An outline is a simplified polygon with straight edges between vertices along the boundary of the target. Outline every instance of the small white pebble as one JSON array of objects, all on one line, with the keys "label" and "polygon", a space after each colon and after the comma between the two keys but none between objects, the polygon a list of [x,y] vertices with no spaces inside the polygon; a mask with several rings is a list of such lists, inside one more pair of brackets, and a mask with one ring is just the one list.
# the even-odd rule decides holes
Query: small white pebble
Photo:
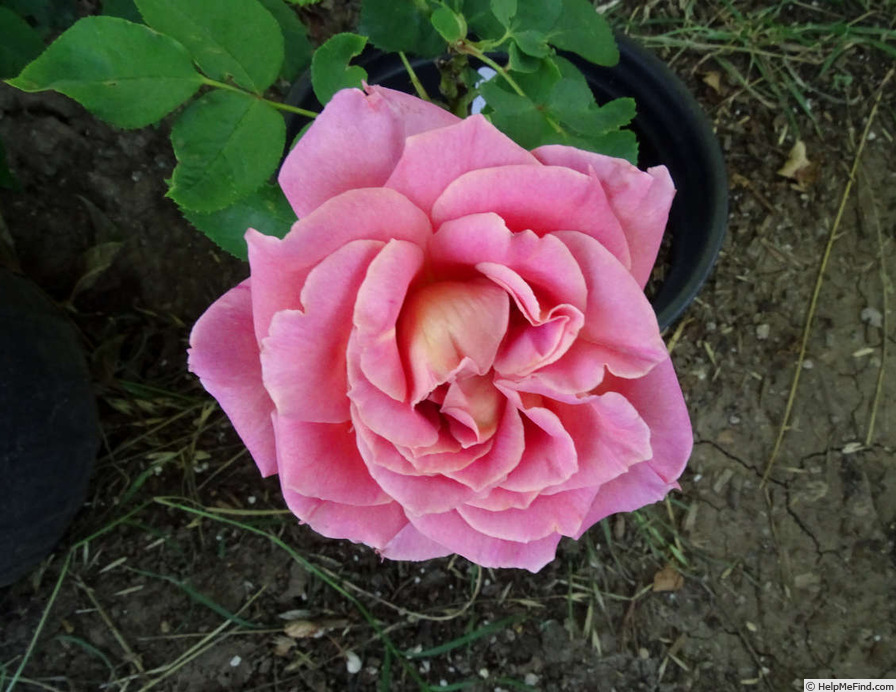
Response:
[{"label": "small white pebble", "polygon": [[346,659],[346,669],[349,674],[357,674],[362,668],[362,663],[360,657],[352,651],[348,651],[345,653]]},{"label": "small white pebble", "polygon": [[770,332],[770,326],[764,323],[756,326],[756,335],[757,339],[761,340],[765,340],[769,338]]},{"label": "small white pebble", "polygon": [[738,416],[733,414],[729,418],[729,423],[732,425],[736,425],[740,423],[742,419]]},{"label": "small white pebble", "polygon": [[428,660],[423,660],[420,666],[419,671],[424,674],[428,673],[431,669],[431,662]]},{"label": "small white pebble", "polygon": [[256,503],[257,499],[255,496],[249,496],[247,499],[248,504],[253,505]]},{"label": "small white pebble", "polygon": [[532,672],[526,674],[524,680],[525,684],[532,686],[537,686],[540,681],[540,677]]},{"label": "small white pebble", "polygon": [[487,668],[481,668],[478,672],[478,674],[481,678],[486,679],[489,677],[489,672]]},{"label": "small white pebble", "polygon": [[807,359],[803,361],[802,365],[803,369],[808,370],[810,370],[814,368],[814,363],[811,359]]},{"label": "small white pebble", "polygon": [[878,310],[872,307],[865,307],[860,314],[861,320],[873,327],[878,328],[882,327],[883,317],[882,313]]},{"label": "small white pebble", "polygon": [[238,667],[241,663],[241,657],[237,655],[230,660],[230,666],[236,668],[234,667]]}]

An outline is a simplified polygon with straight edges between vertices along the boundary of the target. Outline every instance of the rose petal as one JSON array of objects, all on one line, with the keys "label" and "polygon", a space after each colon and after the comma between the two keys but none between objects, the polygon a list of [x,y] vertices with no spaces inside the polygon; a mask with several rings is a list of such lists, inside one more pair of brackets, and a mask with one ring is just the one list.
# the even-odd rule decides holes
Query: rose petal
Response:
[{"label": "rose petal", "polygon": [[426,212],[430,211],[434,202],[449,184],[462,174],[472,170],[513,164],[540,165],[532,155],[498,130],[480,115],[474,115],[459,122],[455,125],[431,131],[411,137],[406,141],[403,154],[385,185],[401,192]]},{"label": "rose petal", "polygon": [[204,388],[216,398],[251,454],[264,477],[277,473],[276,449],[271,417],[274,405],[263,385],[261,365],[252,322],[251,279],[247,279],[214,302],[195,324],[191,333],[188,366],[200,379]]},{"label": "rose petal", "polygon": [[664,481],[677,487],[674,483],[684,469],[693,447],[693,435],[687,408],[671,360],[667,358],[644,377],[632,380],[610,377],[601,386],[598,393],[608,390],[618,392],[630,402],[650,429],[653,456],[646,463]]},{"label": "rose petal", "polygon": [[349,190],[383,186],[401,156],[406,136],[457,122],[457,118],[441,108],[384,88],[372,87],[369,95],[357,89],[345,89],[337,92],[287,156],[278,177],[279,184],[299,218],[306,216],[327,200]]},{"label": "rose petal", "polygon": [[412,524],[408,524],[398,532],[393,539],[380,550],[380,554],[387,559],[398,560],[419,561],[451,555],[452,551],[422,534]]},{"label": "rose petal", "polygon": [[555,557],[556,548],[561,536],[557,533],[544,538],[528,542],[513,542],[486,536],[470,527],[456,510],[444,513],[409,516],[410,521],[421,533],[450,550],[486,568],[523,568],[536,573]]},{"label": "rose petal", "polygon": [[305,311],[285,310],[276,313],[271,321],[268,337],[264,339],[261,357],[265,385],[279,412],[308,422],[337,423],[350,419],[345,353],[352,326],[352,316],[358,291],[370,263],[384,245],[378,241],[354,241],[344,246],[325,259],[310,272],[301,293],[301,301]]},{"label": "rose petal", "polygon": [[484,441],[492,437],[497,429],[504,408],[504,397],[492,383],[492,378],[487,376],[471,376],[458,379],[450,384],[440,410],[446,416],[455,438],[466,448]]},{"label": "rose petal", "polygon": [[574,442],[556,414],[541,405],[540,398],[518,392],[502,387],[510,403],[520,409],[524,415],[525,442],[523,454],[519,464],[501,484],[504,489],[519,492],[540,491],[546,487],[560,484],[575,474],[578,468],[577,454]]},{"label": "rose petal", "polygon": [[354,334],[350,339],[347,351],[347,367],[349,386],[348,397],[353,403],[352,418],[357,428],[369,428],[372,432],[384,437],[394,446],[409,448],[424,448],[436,444],[440,437],[438,417],[431,410],[421,406],[412,407],[402,402],[397,401],[368,381],[360,369],[361,357],[357,338]]},{"label": "rose petal", "polygon": [[428,218],[408,200],[395,191],[383,189],[362,189],[349,191],[326,203],[309,216],[297,222],[282,240],[250,229],[246,235],[250,265],[253,278],[253,318],[258,342],[267,336],[271,319],[277,311],[289,309],[302,309],[300,294],[309,270],[342,246],[354,240],[405,240],[424,247],[432,233]]},{"label": "rose petal", "polygon": [[434,512],[442,512],[456,507],[474,495],[470,488],[448,478],[437,474],[428,476],[406,475],[389,470],[395,463],[388,457],[401,456],[392,444],[367,429],[358,428],[358,447],[370,473],[379,486],[406,510],[411,513]]},{"label": "rose petal", "polygon": [[[428,252],[435,273],[450,275],[465,267],[476,268],[480,273],[487,274],[513,296],[518,308],[534,324],[543,318],[541,304],[551,307],[558,304],[568,304],[584,312],[587,299],[587,287],[583,276],[573,255],[565,245],[551,235],[539,237],[531,231],[511,232],[500,217],[494,214],[483,213],[444,223],[432,237]],[[502,273],[495,270],[500,267],[507,269]]]},{"label": "rose petal", "polygon": [[399,315],[404,313],[408,289],[422,268],[424,260],[423,251],[416,245],[402,241],[391,241],[370,265],[366,277],[359,290],[352,320],[356,329],[355,338],[359,372],[369,383],[397,401],[405,401],[408,395],[408,385],[401,353],[399,349],[397,332]]},{"label": "rose petal", "polygon": [[589,487],[599,487],[628,471],[632,466],[651,458],[651,430],[639,414],[638,410],[620,393],[608,392],[600,396],[593,396],[568,403],[551,401],[549,406],[562,422],[565,429],[575,442],[578,461],[578,471],[567,480],[556,486],[545,488],[542,492],[551,493]]},{"label": "rose petal", "polygon": [[344,504],[362,506],[380,505],[391,502],[391,498],[372,479],[360,455],[350,423],[329,424],[323,423],[311,423],[275,413],[272,418],[276,437],[279,469],[283,485],[302,496]]},{"label": "rose petal", "polygon": [[635,280],[609,252],[590,237],[578,232],[560,232],[554,235],[564,243],[575,257],[584,275],[588,293],[585,323],[579,338],[594,344],[592,352],[596,364],[605,365],[613,373],[621,377],[634,378],[645,374],[658,363],[668,358],[668,352],[663,342],[653,309]]},{"label": "rose petal", "polygon": [[631,262],[628,242],[597,178],[564,167],[515,165],[471,171],[461,176],[449,185],[433,206],[431,216],[436,226],[475,213],[494,212],[501,216],[512,231],[532,230],[539,236],[559,230],[577,230],[593,237],[606,247],[628,268]]},{"label": "rose petal", "polygon": [[282,491],[288,507],[303,523],[307,523],[314,531],[328,538],[345,539],[379,549],[388,544],[407,524],[407,519],[401,507],[395,502],[364,507],[321,500],[306,497],[281,484]]},{"label": "rose petal", "polygon": [[438,386],[446,382],[466,357],[475,365],[474,373],[481,375],[489,372],[507,327],[509,308],[508,296],[504,290],[484,278],[465,282],[444,281],[426,285],[411,293],[402,310],[398,325],[398,337],[401,354],[411,374],[410,400],[413,405],[423,400]]},{"label": "rose petal", "polygon": [[[512,470],[518,466],[524,450],[524,426],[519,412],[515,406],[505,405],[501,421],[495,434],[492,438],[493,445],[486,455],[458,471],[448,469],[442,470],[445,475],[466,485],[478,494],[504,481]],[[468,502],[475,498],[469,498]]]},{"label": "rose petal", "polygon": [[596,487],[563,492],[553,495],[542,495],[537,498],[525,509],[509,509],[502,511],[491,511],[468,505],[461,506],[456,511],[473,529],[491,537],[510,541],[527,542],[544,538],[552,534],[569,536],[579,532],[583,520],[590,510],[597,491]]},{"label": "rose petal", "polygon": [[532,153],[546,165],[565,166],[586,174],[593,172],[601,182],[614,213],[620,221],[631,251],[631,273],[642,288],[647,284],[667,223],[670,206],[675,193],[674,184],[668,171],[664,166],[650,168],[645,172],[623,160],[560,145],[549,145],[535,149]]}]

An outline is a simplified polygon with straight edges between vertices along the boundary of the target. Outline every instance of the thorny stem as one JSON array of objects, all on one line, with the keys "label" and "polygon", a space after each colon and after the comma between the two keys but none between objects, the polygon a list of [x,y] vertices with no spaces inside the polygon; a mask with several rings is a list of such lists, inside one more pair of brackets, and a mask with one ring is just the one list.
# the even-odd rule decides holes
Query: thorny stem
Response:
[{"label": "thorny stem", "polygon": [[275,101],[270,100],[238,88],[226,83],[210,79],[202,75],[201,80],[203,84],[220,89],[255,97],[262,101],[279,110],[297,114],[313,119],[318,115],[318,113],[297,107]]}]

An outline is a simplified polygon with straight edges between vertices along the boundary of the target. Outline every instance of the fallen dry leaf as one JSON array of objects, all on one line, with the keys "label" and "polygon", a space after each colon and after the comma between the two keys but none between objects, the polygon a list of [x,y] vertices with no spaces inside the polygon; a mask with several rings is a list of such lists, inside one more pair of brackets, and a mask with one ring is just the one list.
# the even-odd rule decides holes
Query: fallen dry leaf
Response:
[{"label": "fallen dry leaf", "polygon": [[663,569],[657,572],[654,577],[653,588],[653,592],[659,592],[678,591],[683,587],[684,579],[682,575],[671,565],[666,565]]},{"label": "fallen dry leaf", "polygon": [[799,139],[794,145],[790,151],[787,161],[782,168],[777,171],[778,175],[793,179],[797,179],[799,172],[809,167],[811,163],[808,159],[806,153],[806,147],[804,142]]},{"label": "fallen dry leaf", "polygon": [[284,627],[284,632],[287,636],[295,639],[312,638],[316,638],[321,636],[326,632],[332,629],[344,627],[348,625],[349,621],[345,619],[325,619],[316,621],[303,619],[289,621]]},{"label": "fallen dry leaf", "polygon": [[710,71],[704,75],[702,81],[717,93],[721,93],[721,74],[717,71]]}]

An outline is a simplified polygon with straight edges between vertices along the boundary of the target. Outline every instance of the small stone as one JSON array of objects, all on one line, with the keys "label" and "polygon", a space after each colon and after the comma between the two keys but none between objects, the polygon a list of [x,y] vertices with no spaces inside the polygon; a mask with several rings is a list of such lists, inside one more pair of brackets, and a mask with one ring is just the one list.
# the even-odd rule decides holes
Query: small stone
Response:
[{"label": "small stone", "polygon": [[757,339],[761,340],[765,340],[769,338],[770,332],[770,326],[765,323],[756,326],[756,335]]},{"label": "small stone", "polygon": [[346,659],[346,669],[349,674],[357,674],[362,668],[362,663],[360,657],[352,651],[348,651],[345,653]]},{"label": "small stone", "polygon": [[241,663],[241,657],[237,655],[230,660],[230,666],[235,668],[239,666]]},{"label": "small stone", "polygon": [[873,327],[878,328],[882,328],[883,317],[882,313],[877,309],[870,307],[865,307],[860,314],[861,320]]}]

